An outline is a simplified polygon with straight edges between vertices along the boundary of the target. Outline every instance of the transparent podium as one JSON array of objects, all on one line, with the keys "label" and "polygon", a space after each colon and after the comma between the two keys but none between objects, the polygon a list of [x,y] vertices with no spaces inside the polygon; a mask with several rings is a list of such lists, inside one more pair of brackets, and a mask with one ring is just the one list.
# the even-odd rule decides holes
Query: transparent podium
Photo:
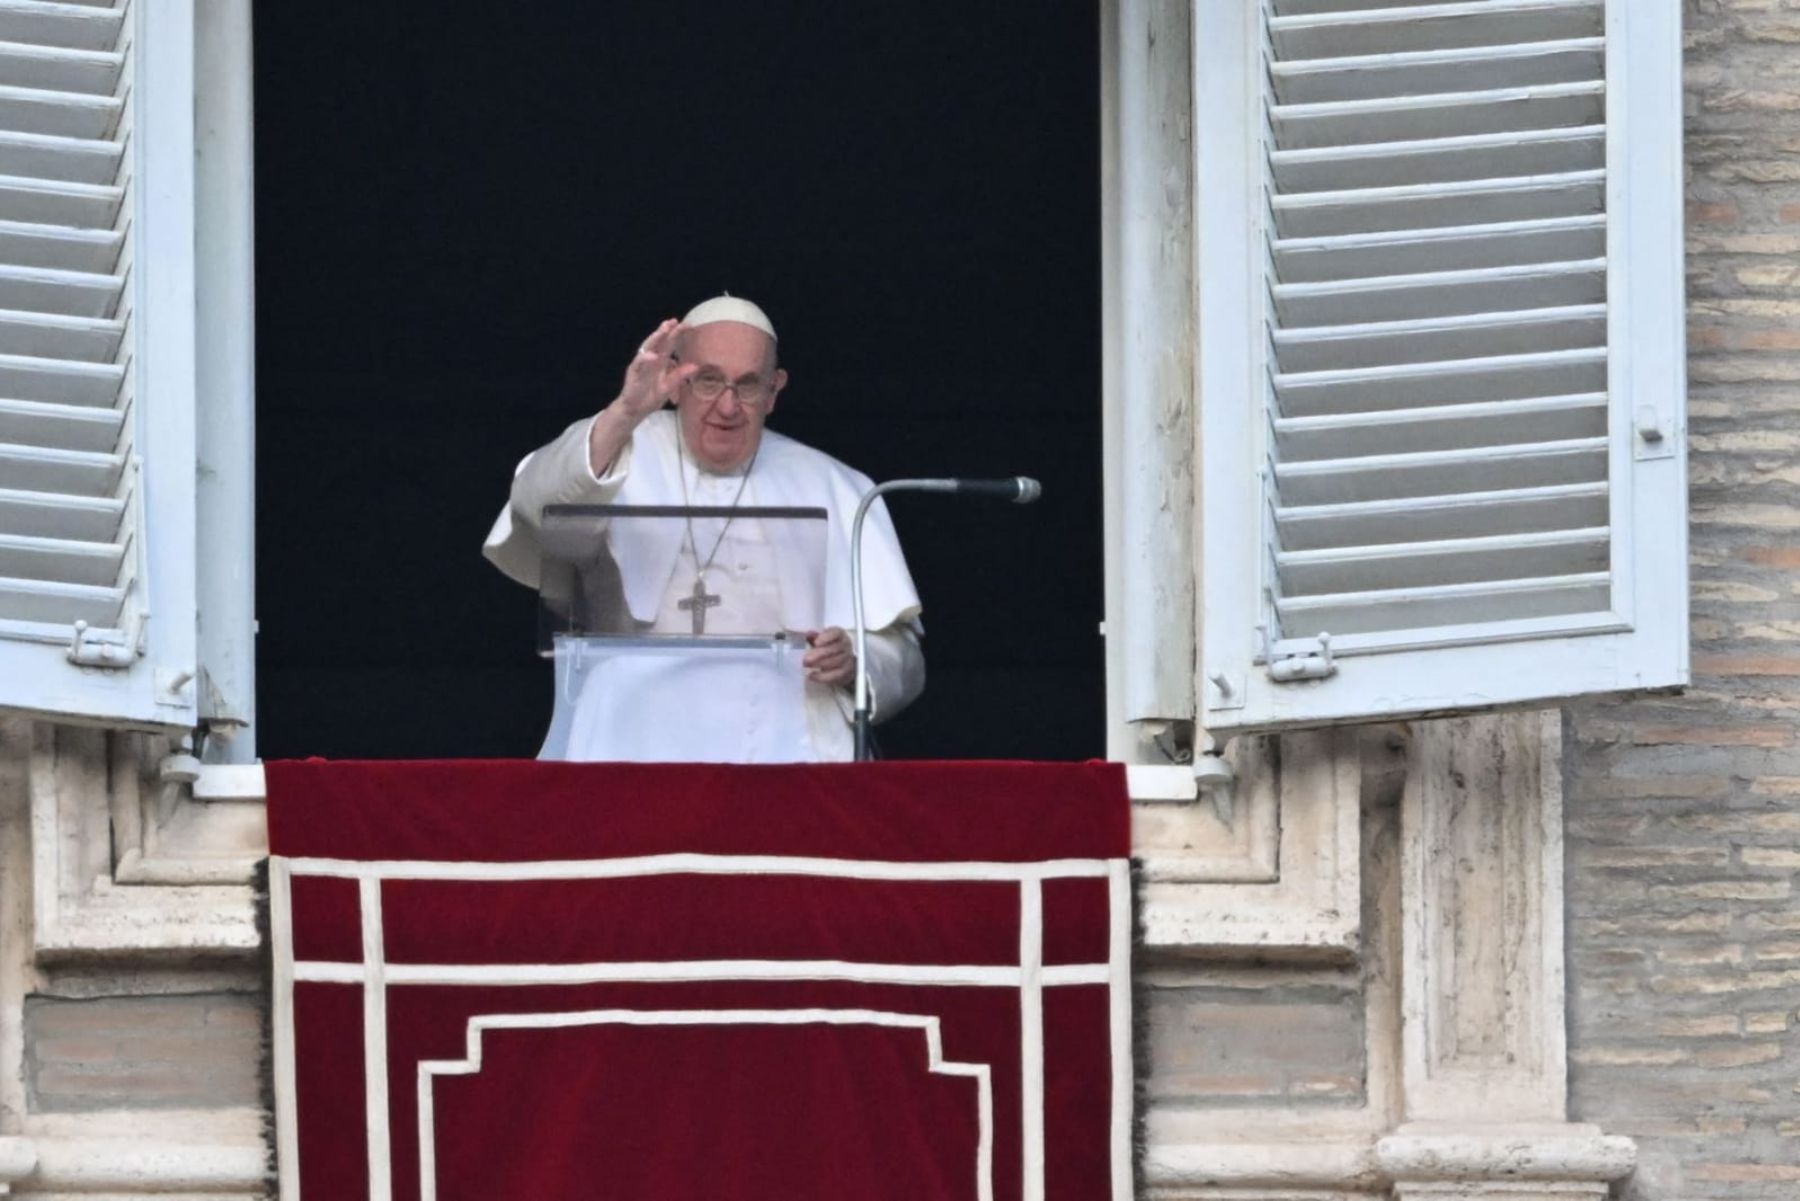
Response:
[{"label": "transparent podium", "polygon": [[543,510],[540,523],[539,651],[555,665],[555,708],[540,758],[597,761],[776,763],[814,761],[803,660],[807,632],[821,628],[829,524],[823,508],[555,505]]}]

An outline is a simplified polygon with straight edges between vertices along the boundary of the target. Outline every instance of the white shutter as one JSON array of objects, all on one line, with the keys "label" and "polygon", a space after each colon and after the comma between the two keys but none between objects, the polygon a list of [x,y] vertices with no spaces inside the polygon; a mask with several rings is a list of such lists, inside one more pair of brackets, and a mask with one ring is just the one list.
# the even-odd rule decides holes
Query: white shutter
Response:
[{"label": "white shutter", "polygon": [[1686,649],[1679,5],[1672,0],[1489,0],[1429,4],[1391,0],[1202,0],[1196,35],[1204,529],[1202,719],[1209,730],[1274,727],[1469,709],[1685,683]]},{"label": "white shutter", "polygon": [[194,721],[194,379],[193,0],[68,3],[0,0],[0,707],[63,717],[181,727]]}]

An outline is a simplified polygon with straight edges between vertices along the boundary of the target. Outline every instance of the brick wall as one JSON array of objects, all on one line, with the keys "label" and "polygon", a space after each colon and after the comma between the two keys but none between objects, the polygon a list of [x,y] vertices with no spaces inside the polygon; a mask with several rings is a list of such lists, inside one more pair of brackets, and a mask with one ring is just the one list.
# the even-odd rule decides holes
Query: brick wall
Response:
[{"label": "brick wall", "polygon": [[1794,880],[1800,869],[1800,0],[1688,0],[1689,283],[1694,687],[1683,697],[1583,708],[1570,715],[1568,829],[1571,1115],[1640,1139],[1642,1166],[1623,1194],[1635,1201],[1753,1200],[1800,1197],[1800,906]]},{"label": "brick wall", "polygon": [[258,996],[238,993],[206,993],[168,996],[128,996],[81,999],[31,997],[24,1007],[28,1109],[40,1113],[127,1109],[202,1109],[258,1105],[262,1094],[259,1078],[263,1007]]}]

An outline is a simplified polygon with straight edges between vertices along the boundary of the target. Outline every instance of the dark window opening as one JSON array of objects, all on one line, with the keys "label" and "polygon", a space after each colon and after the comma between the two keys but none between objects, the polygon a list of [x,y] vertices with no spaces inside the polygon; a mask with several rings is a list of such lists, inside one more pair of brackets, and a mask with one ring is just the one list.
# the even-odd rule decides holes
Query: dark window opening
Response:
[{"label": "dark window opening", "polygon": [[881,733],[888,756],[1082,758],[1103,754],[1100,386],[1098,16],[1092,5],[917,3],[892,8],[789,2],[749,6],[540,4],[496,22],[491,8],[274,5],[256,11],[257,190],[259,751],[265,757],[532,756],[549,718],[550,669],[533,655],[533,598],[483,561],[478,549],[519,457],[613,397],[629,355],[656,322],[723,288],[757,299],[777,321],[792,382],[771,425],[883,479],[903,475],[1039,475],[1047,494],[1035,508],[936,497],[898,496],[891,505],[926,608],[928,691]]}]

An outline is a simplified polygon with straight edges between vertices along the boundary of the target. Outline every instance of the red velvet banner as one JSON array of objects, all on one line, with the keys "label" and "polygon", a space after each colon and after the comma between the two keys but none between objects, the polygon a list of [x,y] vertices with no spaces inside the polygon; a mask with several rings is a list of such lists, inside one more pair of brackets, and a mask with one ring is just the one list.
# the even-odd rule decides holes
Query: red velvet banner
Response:
[{"label": "red velvet banner", "polygon": [[1124,1201],[1131,1196],[1129,817],[1121,766],[981,763],[742,767],[514,762],[307,763],[268,764],[278,1137],[283,1201],[494,1201],[499,1198],[778,1201]]}]

